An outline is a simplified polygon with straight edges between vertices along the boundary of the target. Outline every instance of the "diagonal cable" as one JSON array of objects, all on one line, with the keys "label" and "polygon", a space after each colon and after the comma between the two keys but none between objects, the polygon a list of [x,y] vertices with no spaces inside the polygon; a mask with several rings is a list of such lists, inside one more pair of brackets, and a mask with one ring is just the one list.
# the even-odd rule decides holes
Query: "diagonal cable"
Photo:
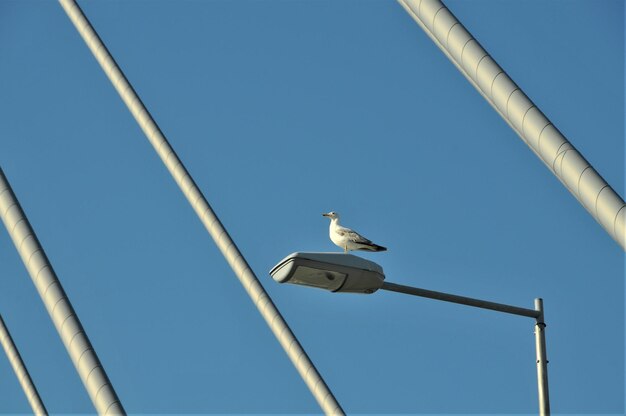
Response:
[{"label": "diagonal cable", "polygon": [[95,408],[100,415],[112,414],[125,415],[125,411],[77,315],[55,272],[10,185],[0,167],[0,216],[37,290],[86,389]]},{"label": "diagonal cable", "polygon": [[343,410],[274,304],[213,210],[163,134],[80,8],[74,0],[59,0],[66,13],[99,63],[174,179],[244,287],[251,299],[282,346],[325,414],[343,414]]},{"label": "diagonal cable", "polygon": [[626,251],[626,205],[623,200],[582,155],[560,132],[514,82],[440,0],[398,0],[399,3],[475,88],[592,216],[621,247]]},{"label": "diagonal cable", "polygon": [[0,316],[0,343],[3,347],[6,353],[8,359],[15,373],[34,414],[37,416],[48,416],[47,411],[35,386],[11,336],[7,328],[1,315]]}]

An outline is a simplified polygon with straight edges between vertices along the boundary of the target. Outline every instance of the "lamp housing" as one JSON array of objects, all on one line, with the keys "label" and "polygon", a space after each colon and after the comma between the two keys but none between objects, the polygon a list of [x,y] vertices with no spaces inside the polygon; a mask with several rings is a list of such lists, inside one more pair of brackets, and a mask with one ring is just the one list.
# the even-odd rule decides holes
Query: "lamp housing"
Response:
[{"label": "lamp housing", "polygon": [[370,294],[382,287],[385,277],[382,267],[371,261],[354,255],[341,253],[295,252],[286,257],[270,270],[270,274],[277,283],[288,283],[319,288],[335,292],[340,292]]}]

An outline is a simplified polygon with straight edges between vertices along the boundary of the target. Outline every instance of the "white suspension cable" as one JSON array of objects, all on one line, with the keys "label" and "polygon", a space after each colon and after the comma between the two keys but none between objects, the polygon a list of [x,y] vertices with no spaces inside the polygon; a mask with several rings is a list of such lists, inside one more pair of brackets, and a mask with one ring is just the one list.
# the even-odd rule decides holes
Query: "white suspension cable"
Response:
[{"label": "white suspension cable", "polygon": [[0,216],[43,302],[98,413],[102,415],[111,414],[126,415],[124,410],[111,383],[72,306],[38,239],[11,188],[2,170],[0,168]]},{"label": "white suspension cable", "polygon": [[239,250],[161,131],[82,11],[74,0],[59,0],[65,11],[147,137],[220,250],[259,311],[289,357],[325,414],[343,414],[343,410],[315,367]]},{"label": "white suspension cable", "polygon": [[23,361],[17,349],[1,315],[0,316],[0,344],[2,344],[8,359],[14,371],[28,401],[34,414],[38,416],[48,416],[47,411]]},{"label": "white suspension cable", "polygon": [[512,80],[440,0],[397,0],[403,7],[458,69],[509,125],[620,246],[626,251],[626,205],[623,200]]}]

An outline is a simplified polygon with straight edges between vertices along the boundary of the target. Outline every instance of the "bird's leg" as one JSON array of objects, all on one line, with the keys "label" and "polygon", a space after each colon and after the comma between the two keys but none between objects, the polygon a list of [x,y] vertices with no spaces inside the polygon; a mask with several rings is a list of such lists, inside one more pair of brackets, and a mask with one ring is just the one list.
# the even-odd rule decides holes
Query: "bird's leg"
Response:
[{"label": "bird's leg", "polygon": [[348,252],[347,245],[348,244],[344,245],[344,254],[347,254]]}]

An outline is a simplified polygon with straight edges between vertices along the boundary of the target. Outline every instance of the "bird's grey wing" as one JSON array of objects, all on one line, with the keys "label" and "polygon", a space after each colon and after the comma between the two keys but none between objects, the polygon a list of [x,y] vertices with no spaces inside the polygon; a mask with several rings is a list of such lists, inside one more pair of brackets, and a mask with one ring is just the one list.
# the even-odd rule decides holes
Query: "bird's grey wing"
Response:
[{"label": "bird's grey wing", "polygon": [[343,227],[345,228],[338,229],[337,232],[340,236],[344,237],[353,242],[359,244],[372,244],[372,242],[358,233],[348,228]]}]

